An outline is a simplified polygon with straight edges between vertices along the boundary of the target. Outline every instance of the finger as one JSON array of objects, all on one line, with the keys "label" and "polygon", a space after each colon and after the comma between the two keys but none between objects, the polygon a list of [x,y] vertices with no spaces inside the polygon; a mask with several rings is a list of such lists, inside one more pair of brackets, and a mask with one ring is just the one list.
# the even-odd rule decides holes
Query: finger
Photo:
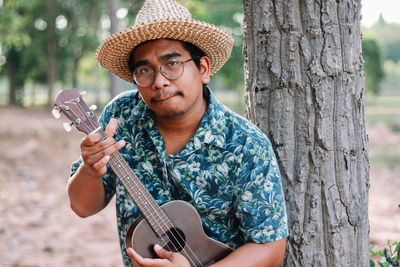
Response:
[{"label": "finger", "polygon": [[107,168],[107,164],[109,161],[111,156],[107,155],[97,162],[93,163],[95,164],[90,164],[86,161],[84,160],[83,164],[82,169],[87,175],[92,176],[100,177],[106,174],[108,169]]},{"label": "finger", "polygon": [[110,156],[108,155],[106,155],[97,162],[93,164],[93,167],[97,172],[102,173],[104,172],[104,169],[106,169],[106,165],[109,161],[110,160]]},{"label": "finger", "polygon": [[140,255],[135,252],[132,248],[127,248],[127,252],[129,257],[130,258],[133,265],[134,266],[139,266],[139,264],[136,259],[137,257],[141,257]]},{"label": "finger", "polygon": [[94,141],[97,140],[94,138],[93,137],[91,141],[89,138],[82,143],[81,144],[81,154],[85,157],[87,157],[94,154],[99,152],[111,146],[115,143],[115,140],[112,138],[108,138],[102,141],[98,142]]},{"label": "finger", "polygon": [[107,126],[105,132],[107,135],[108,136],[110,137],[114,136],[115,133],[117,129],[118,125],[118,121],[117,119],[111,118],[108,125]]},{"label": "finger", "polygon": [[121,140],[114,144],[114,139],[110,138],[108,138],[112,141],[109,141],[108,139],[104,141],[95,146],[85,149],[82,152],[82,158],[88,165],[93,166],[97,163],[101,164],[105,162],[101,162],[107,154],[109,156],[111,155],[123,147],[127,143],[123,140]]},{"label": "finger", "polygon": [[89,150],[93,150],[91,155],[97,158],[96,162],[97,161],[101,159],[100,158],[104,157],[106,155],[111,155],[120,149],[125,146],[126,143],[125,140],[121,140],[116,143],[114,139],[112,138],[107,138],[106,140],[93,147],[92,149],[87,149]]},{"label": "finger", "polygon": [[130,258],[134,266],[146,266],[150,267],[161,266],[165,266],[165,260],[159,259],[144,258],[137,253],[133,248],[127,248],[127,251]]},{"label": "finger", "polygon": [[154,250],[158,256],[162,259],[167,262],[172,263],[173,266],[187,266],[189,267],[190,265],[187,259],[182,255],[180,253],[174,252],[169,251],[161,247],[161,246],[157,244],[154,246]]},{"label": "finger", "polygon": [[100,142],[95,145],[89,146],[82,145],[81,148],[82,159],[87,160],[91,158],[92,163],[96,162],[106,155],[110,155],[117,151],[126,145],[124,140],[121,140],[118,142],[116,144],[114,138],[108,137],[108,138]]},{"label": "finger", "polygon": [[172,261],[173,257],[174,257],[174,253],[164,249],[160,245],[156,244],[155,246],[154,244],[154,250],[159,257],[163,259],[167,259],[171,261]]},{"label": "finger", "polygon": [[87,135],[85,138],[83,138],[81,142],[81,146],[92,146],[96,144],[100,141],[101,141],[101,137],[100,134],[96,133],[95,133]]}]

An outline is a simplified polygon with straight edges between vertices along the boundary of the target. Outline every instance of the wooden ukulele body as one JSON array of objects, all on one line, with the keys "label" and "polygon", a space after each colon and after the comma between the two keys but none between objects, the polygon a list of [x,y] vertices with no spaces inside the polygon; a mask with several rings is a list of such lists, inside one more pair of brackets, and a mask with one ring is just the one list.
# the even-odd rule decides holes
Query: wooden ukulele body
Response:
[{"label": "wooden ukulele body", "polygon": [[[141,218],[131,225],[126,236],[126,246],[131,247],[143,257],[148,258],[157,258],[154,249],[154,245],[158,244],[171,251],[178,251],[187,258],[195,258],[195,260],[189,260],[192,267],[205,266],[222,259],[232,252],[231,248],[220,242],[206,236],[203,230],[200,217],[194,207],[183,201],[177,200],[162,204],[161,208],[166,214],[174,226],[175,229],[170,230],[177,239],[183,238],[185,240],[177,240],[185,245],[183,248],[177,244],[173,245],[169,244],[163,244],[163,237],[158,238],[145,219]],[[176,239],[169,236],[167,239]]]}]

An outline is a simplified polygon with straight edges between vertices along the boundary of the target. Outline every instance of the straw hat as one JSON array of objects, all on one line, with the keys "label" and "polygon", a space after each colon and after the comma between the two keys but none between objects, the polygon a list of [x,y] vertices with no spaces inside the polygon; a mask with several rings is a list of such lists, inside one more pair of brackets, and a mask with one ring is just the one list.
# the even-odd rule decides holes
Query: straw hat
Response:
[{"label": "straw hat", "polygon": [[210,69],[211,75],[215,74],[225,63],[229,59],[231,52],[233,43],[233,39],[231,35],[225,31],[211,24],[199,21],[193,20],[189,11],[183,6],[177,3],[173,0],[146,0],[136,18],[135,25],[121,32],[115,34],[106,39],[100,46],[97,51],[96,56],[97,61],[105,68],[126,81],[133,82],[132,73],[129,69],[128,64],[128,58],[133,48],[145,41],[166,38],[190,42],[198,47],[209,57],[211,66]]}]

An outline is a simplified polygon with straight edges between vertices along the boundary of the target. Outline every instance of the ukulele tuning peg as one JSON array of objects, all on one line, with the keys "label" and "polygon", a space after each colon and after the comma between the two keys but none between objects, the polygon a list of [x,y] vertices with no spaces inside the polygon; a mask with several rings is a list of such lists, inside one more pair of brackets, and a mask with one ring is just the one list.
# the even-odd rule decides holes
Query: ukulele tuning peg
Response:
[{"label": "ukulele tuning peg", "polygon": [[73,123],[64,122],[63,125],[64,128],[66,132],[70,132],[72,129],[72,127],[71,127]]},{"label": "ukulele tuning peg", "polygon": [[53,107],[52,114],[55,119],[60,119],[61,115],[59,109],[55,107],[54,109]]},{"label": "ukulele tuning peg", "polygon": [[97,107],[96,105],[92,105],[88,108],[92,111],[94,111],[98,108]]},{"label": "ukulele tuning peg", "polygon": [[82,97],[86,95],[87,92],[85,91],[81,92],[80,94]]}]

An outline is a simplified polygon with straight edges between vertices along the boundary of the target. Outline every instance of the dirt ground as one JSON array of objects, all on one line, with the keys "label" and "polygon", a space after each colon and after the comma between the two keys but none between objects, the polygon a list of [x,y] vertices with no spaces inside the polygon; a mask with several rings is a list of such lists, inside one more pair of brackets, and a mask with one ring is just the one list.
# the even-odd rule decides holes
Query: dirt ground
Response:
[{"label": "dirt ground", "polygon": [[[0,111],[0,148],[2,152],[0,159],[0,266],[12,267],[55,266],[108,266],[122,266],[121,258],[117,238],[117,234],[113,202],[98,215],[84,219],[79,218],[70,210],[66,193],[66,183],[71,162],[79,157],[79,141],[85,134],[75,131],[66,134],[61,125],[61,121],[55,121],[49,113],[42,110],[7,108],[2,107]],[[371,243],[384,246],[387,239],[400,240],[400,214],[399,201],[400,178],[398,174],[400,167],[392,170],[381,169],[372,165],[369,215],[371,232],[370,237]],[[400,153],[400,134],[393,133],[383,126],[368,127],[369,140],[371,144],[383,142]]]}]

